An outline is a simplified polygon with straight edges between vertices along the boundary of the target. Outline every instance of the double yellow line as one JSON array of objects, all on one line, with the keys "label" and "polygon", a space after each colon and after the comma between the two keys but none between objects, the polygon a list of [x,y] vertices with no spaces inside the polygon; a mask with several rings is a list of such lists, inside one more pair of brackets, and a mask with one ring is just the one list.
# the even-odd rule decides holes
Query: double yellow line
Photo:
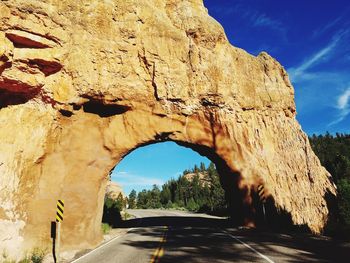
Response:
[{"label": "double yellow line", "polygon": [[151,259],[150,263],[155,263],[159,262],[160,258],[164,255],[164,244],[166,243],[167,239],[168,227],[166,226],[164,226],[165,231],[164,232],[161,238],[159,246],[155,251],[152,256]]}]

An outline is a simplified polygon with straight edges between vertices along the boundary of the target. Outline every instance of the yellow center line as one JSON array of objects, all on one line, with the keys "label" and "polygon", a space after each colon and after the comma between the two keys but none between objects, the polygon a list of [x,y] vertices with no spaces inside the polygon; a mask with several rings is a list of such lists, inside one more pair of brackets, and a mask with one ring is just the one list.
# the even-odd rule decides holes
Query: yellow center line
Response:
[{"label": "yellow center line", "polygon": [[151,258],[150,263],[154,263],[159,262],[160,258],[164,255],[164,249],[163,247],[167,240],[167,236],[168,228],[167,226],[163,227],[166,229],[162,236],[161,240],[160,241],[159,247],[155,250]]}]

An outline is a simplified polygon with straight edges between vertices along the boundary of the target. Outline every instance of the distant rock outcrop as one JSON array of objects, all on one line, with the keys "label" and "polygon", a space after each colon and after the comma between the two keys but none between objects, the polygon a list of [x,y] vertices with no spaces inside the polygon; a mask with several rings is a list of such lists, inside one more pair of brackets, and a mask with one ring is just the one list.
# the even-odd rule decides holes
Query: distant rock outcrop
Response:
[{"label": "distant rock outcrop", "polygon": [[207,185],[211,184],[210,183],[207,177],[207,173],[206,172],[202,173],[204,172],[199,172],[195,173],[189,172],[191,173],[187,173],[182,176],[188,180],[188,181],[192,182],[195,177],[198,176],[198,178],[202,186]]},{"label": "distant rock outcrop", "polygon": [[257,186],[263,183],[269,203],[278,212],[288,216],[294,224],[305,225],[318,234],[324,226],[329,213],[327,198],[335,195],[336,191],[330,175],[321,165],[311,148],[307,136],[297,122],[293,88],[285,70],[278,62],[265,52],[256,57],[230,45],[220,24],[210,17],[201,0],[89,0],[83,1],[61,0],[9,0],[0,2],[0,242],[0,251],[7,251],[10,256],[17,257],[36,246],[51,248],[50,223],[54,219],[57,199],[65,199],[65,206],[61,250],[90,248],[96,246],[102,238],[100,226],[108,172],[127,154],[140,146],[165,141],[173,141],[209,157],[215,164],[222,178],[223,186],[228,194],[237,223],[252,225],[256,223],[258,213],[253,201]]},{"label": "distant rock outcrop", "polygon": [[123,196],[124,199],[125,195],[122,188],[119,184],[115,182],[110,181],[107,183],[106,190],[106,196],[114,200],[116,200],[120,194]]}]

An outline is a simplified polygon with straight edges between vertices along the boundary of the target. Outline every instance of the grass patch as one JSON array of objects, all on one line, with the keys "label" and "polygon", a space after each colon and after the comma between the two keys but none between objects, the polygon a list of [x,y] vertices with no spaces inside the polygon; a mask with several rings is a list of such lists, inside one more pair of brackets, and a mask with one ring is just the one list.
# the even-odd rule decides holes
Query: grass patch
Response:
[{"label": "grass patch", "polygon": [[127,220],[131,218],[134,218],[134,216],[126,212],[122,213],[124,214],[123,217],[124,220]]},{"label": "grass patch", "polygon": [[46,250],[38,248],[34,248],[32,252],[19,262],[20,263],[42,263],[46,253]]},{"label": "grass patch", "polygon": [[111,230],[111,226],[110,225],[106,223],[102,223],[101,226],[102,231],[104,235],[109,233]]},{"label": "grass patch", "polygon": [[34,248],[32,252],[26,255],[22,260],[18,261],[10,259],[6,251],[3,251],[2,256],[2,262],[0,258],[0,260],[1,262],[6,263],[13,263],[17,262],[22,263],[42,263],[44,258],[46,254],[46,250],[38,248]]}]

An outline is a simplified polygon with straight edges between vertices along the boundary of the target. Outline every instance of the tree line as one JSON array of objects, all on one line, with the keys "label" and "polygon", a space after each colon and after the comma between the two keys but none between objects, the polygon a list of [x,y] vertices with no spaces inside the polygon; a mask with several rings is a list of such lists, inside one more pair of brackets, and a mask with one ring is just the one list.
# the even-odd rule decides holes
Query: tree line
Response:
[{"label": "tree line", "polygon": [[160,187],[155,184],[151,190],[145,189],[138,193],[134,190],[131,191],[128,200],[129,208],[136,208],[147,209],[151,208],[155,209],[159,208],[174,209],[186,209],[190,211],[196,211],[210,213],[224,213],[227,209],[227,203],[225,199],[225,194],[223,188],[221,187],[219,175],[214,164],[210,163],[207,168],[203,162],[199,166],[195,165],[192,169],[185,170],[177,179],[170,179]]},{"label": "tree line", "polygon": [[327,133],[324,135],[314,135],[309,138],[312,147],[314,151],[319,158],[322,164],[331,174],[338,191],[337,208],[333,216],[333,222],[330,223],[336,228],[341,229],[340,231],[346,230],[348,234],[350,231],[350,134],[341,134],[337,133],[334,135]]}]

